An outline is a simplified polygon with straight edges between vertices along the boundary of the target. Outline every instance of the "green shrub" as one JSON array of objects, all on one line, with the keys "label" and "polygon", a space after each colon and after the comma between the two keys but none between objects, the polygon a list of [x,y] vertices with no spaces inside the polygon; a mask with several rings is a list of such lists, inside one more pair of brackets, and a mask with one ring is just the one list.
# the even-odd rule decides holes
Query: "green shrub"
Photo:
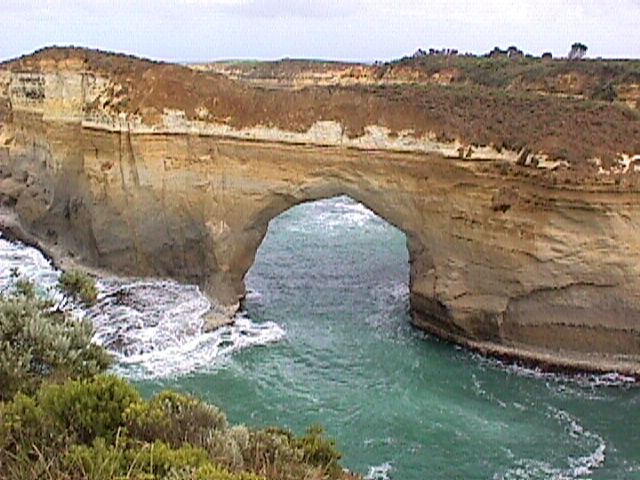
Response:
[{"label": "green shrub", "polygon": [[87,378],[103,371],[110,365],[111,357],[103,348],[92,343],[93,331],[92,323],[87,319],[78,320],[69,313],[53,309],[53,302],[49,299],[39,297],[32,283],[23,279],[17,279],[13,289],[7,294],[0,294],[0,401],[9,399],[17,392],[33,393],[44,380],[63,380],[67,378]]},{"label": "green shrub", "polygon": [[[14,455],[24,452],[30,457],[43,452],[62,448],[66,445],[79,444],[90,444],[99,436],[112,443],[120,435],[124,426],[124,412],[133,402],[143,402],[136,390],[124,380],[107,376],[98,376],[90,380],[70,381],[60,385],[48,385],[40,389],[36,396],[30,397],[23,394],[17,394],[12,401],[0,405],[0,448],[3,453]],[[2,458],[0,454],[0,466]]]},{"label": "green shrub", "polygon": [[124,380],[111,376],[97,375],[108,366],[110,358],[102,348],[91,343],[92,329],[89,322],[77,320],[54,306],[52,301],[38,296],[32,283],[18,278],[11,292],[0,295],[0,478],[10,480],[40,479],[87,480],[265,480],[323,480],[343,477],[335,444],[325,438],[322,429],[313,426],[301,438],[284,429],[253,430],[243,426],[229,427],[223,412],[192,397],[165,391],[146,403],[134,387]]},{"label": "green shrub", "polygon": [[261,477],[274,480],[291,480],[306,479],[323,480],[344,478],[339,463],[340,455],[332,441],[325,439],[322,428],[312,427],[301,438],[281,428],[253,430],[243,426],[228,427],[225,417],[219,410],[187,396],[165,392],[147,402],[143,401],[135,389],[125,381],[111,376],[97,376],[93,379],[68,381],[64,384],[43,386],[34,397],[18,394],[11,401],[0,405],[0,479],[47,478],[106,480],[121,478],[144,480],[179,479],[255,480]]},{"label": "green shrub", "polygon": [[91,446],[84,445],[72,447],[65,459],[66,472],[71,475],[78,475],[93,480],[109,480],[120,478],[143,480],[169,479],[174,480],[261,480],[261,478],[249,473],[232,473],[213,464],[204,450],[188,446],[173,448],[162,442],[155,442],[151,444],[129,444],[122,442],[111,446],[103,439],[97,438]]},{"label": "green shrub", "polygon": [[92,306],[96,304],[97,300],[98,292],[95,281],[93,278],[86,273],[78,270],[71,270],[62,273],[59,278],[58,285],[60,290],[75,300],[83,303],[87,306]]},{"label": "green shrub", "polygon": [[142,473],[147,473],[163,479],[173,472],[178,472],[193,469],[198,469],[211,464],[210,460],[205,450],[188,445],[183,446],[179,448],[174,448],[160,441],[145,445],[136,451],[129,451],[129,463]]},{"label": "green shrub", "polygon": [[126,425],[125,412],[136,404],[140,404],[142,400],[136,389],[125,380],[112,376],[97,376],[92,379],[86,380],[69,381],[61,385],[49,385],[42,388],[38,394],[38,401],[45,413],[58,425],[78,442],[86,444],[90,443],[98,436],[112,441]]},{"label": "green shrub", "polygon": [[617,93],[614,85],[610,83],[607,83],[602,85],[598,85],[594,90],[591,95],[591,100],[597,100],[609,102],[614,102],[617,98]]},{"label": "green shrub", "polygon": [[0,404],[0,452],[18,454],[20,450],[30,449],[32,445],[45,445],[56,438],[55,432],[51,429],[50,419],[34,398],[21,394],[17,394],[12,402]]},{"label": "green shrub", "polygon": [[79,445],[71,448],[65,459],[68,471],[72,473],[80,473],[93,480],[109,480],[120,477],[133,478],[165,478],[173,472],[180,472],[190,469],[198,469],[210,463],[205,451],[189,446],[173,449],[160,441],[150,444],[123,443],[109,444],[102,438],[97,438],[92,445]]},{"label": "green shrub", "polygon": [[288,435],[272,429],[250,431],[247,446],[243,453],[245,468],[269,478],[279,478],[290,480],[297,478],[306,478],[307,466],[302,463],[302,456],[300,452],[293,448]]},{"label": "green shrub", "polygon": [[128,430],[133,437],[147,442],[162,441],[174,447],[179,447],[186,443],[201,447],[206,446],[214,431],[221,431],[227,429],[227,421],[225,415],[217,407],[209,405],[197,399],[173,392],[166,391],[161,393],[148,402],[135,404],[131,406],[126,415]]},{"label": "green shrub", "polygon": [[309,427],[303,436],[294,440],[294,444],[303,451],[303,460],[308,463],[322,468],[333,478],[337,478],[342,471],[339,462],[342,456],[336,446],[334,441],[326,438],[324,428],[319,425],[314,425]]},{"label": "green shrub", "polygon": [[217,431],[212,434],[208,441],[206,448],[210,456],[215,463],[223,466],[233,471],[240,471],[249,469],[244,458],[244,452],[248,450],[250,433],[248,428],[242,425],[238,425],[221,432]]},{"label": "green shrub", "polygon": [[96,438],[92,445],[75,445],[70,448],[64,459],[64,464],[62,469],[67,473],[76,476],[93,480],[112,480],[123,476],[129,473],[132,466],[128,464],[127,451],[123,446],[118,443],[114,445],[109,444],[102,438]]},{"label": "green shrub", "polygon": [[326,439],[323,428],[319,426],[311,426],[302,437],[296,437],[291,431],[277,427],[272,427],[267,429],[250,431],[247,445],[243,451],[245,468],[270,478],[293,480],[300,478],[310,478],[337,479],[342,477],[343,472],[339,462],[341,455],[333,441]]},{"label": "green shrub", "polygon": [[231,473],[209,464],[202,467],[193,472],[185,472],[180,476],[176,476],[174,480],[264,480],[264,477],[255,476],[255,474],[242,472],[238,473]]}]

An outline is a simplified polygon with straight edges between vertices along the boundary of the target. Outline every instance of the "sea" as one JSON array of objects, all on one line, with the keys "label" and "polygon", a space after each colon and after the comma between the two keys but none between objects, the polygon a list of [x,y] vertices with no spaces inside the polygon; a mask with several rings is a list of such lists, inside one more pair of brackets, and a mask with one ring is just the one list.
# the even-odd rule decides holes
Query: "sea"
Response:
[{"label": "sea", "polygon": [[[75,308],[77,316],[89,316],[95,324],[95,341],[112,351],[116,359],[112,372],[130,379],[147,397],[167,388],[189,393],[226,410],[230,422],[259,427],[281,425],[301,434],[310,425],[321,424],[343,453],[342,465],[370,480],[491,479],[496,480],[571,479],[640,480],[640,389],[630,378],[615,374],[595,375],[552,374],[487,358],[425,334],[410,325],[408,253],[404,234],[349,197],[338,197],[295,206],[272,220],[246,281],[247,295],[234,324],[205,334],[203,317],[212,305],[197,287],[163,279],[99,277],[99,302],[90,309]],[[13,268],[35,281],[41,291],[51,293],[60,273],[37,249],[0,237],[0,289],[8,288]]]}]

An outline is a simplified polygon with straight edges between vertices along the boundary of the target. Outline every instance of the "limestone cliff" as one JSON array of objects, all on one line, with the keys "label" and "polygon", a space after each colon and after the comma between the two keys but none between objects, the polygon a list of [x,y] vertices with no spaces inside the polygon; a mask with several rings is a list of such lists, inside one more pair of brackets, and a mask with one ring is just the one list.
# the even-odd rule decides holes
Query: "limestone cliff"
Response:
[{"label": "limestone cliff", "polygon": [[485,352],[531,359],[551,365],[640,374],[640,214],[637,163],[640,159],[640,116],[633,109],[607,103],[529,94],[512,95],[489,89],[415,84],[400,86],[364,85],[271,89],[184,67],[85,50],[51,49],[0,65],[0,202],[17,213],[24,227],[58,251],[87,263],[124,274],[166,276],[198,284],[222,305],[235,306],[244,294],[243,281],[272,217],[301,202],[345,194],[361,202],[406,233],[411,265],[410,288],[414,323],[419,327]]}]

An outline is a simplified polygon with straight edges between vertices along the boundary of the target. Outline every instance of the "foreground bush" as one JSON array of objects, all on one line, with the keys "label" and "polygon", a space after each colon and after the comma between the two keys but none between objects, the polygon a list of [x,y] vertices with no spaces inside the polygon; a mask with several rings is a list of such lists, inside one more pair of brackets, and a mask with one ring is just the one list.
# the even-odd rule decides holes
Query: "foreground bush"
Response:
[{"label": "foreground bush", "polygon": [[67,378],[88,378],[105,370],[110,364],[110,357],[105,350],[91,342],[93,335],[93,327],[90,321],[76,319],[69,313],[55,308],[52,301],[37,295],[34,285],[28,281],[17,278],[14,287],[8,292],[0,293],[0,401],[10,399],[17,392],[33,393],[44,380],[63,380]]},{"label": "foreground bush", "polygon": [[[252,429],[242,426],[230,427],[223,412],[194,398],[171,392],[163,392],[146,402],[126,380],[99,374],[107,368],[110,358],[102,347],[91,343],[93,331],[90,321],[77,319],[37,295],[33,283],[16,278],[14,289],[0,296],[0,480],[52,479],[71,480],[109,480],[122,479],[145,480],[325,480],[355,478],[344,473],[339,465],[340,454],[332,441],[326,439],[321,428],[313,427],[300,437],[284,429]],[[91,291],[84,283],[88,277],[63,275],[59,283],[69,294],[82,296]]]},{"label": "foreground bush", "polygon": [[131,405],[127,413],[127,426],[130,433],[138,439],[151,442],[159,440],[177,448],[186,443],[198,446],[205,446],[210,442],[212,435],[218,432],[226,430],[227,426],[226,416],[216,407],[208,405],[193,398],[167,391],[161,393],[148,402]]},{"label": "foreground bush", "polygon": [[62,384],[44,386],[32,397],[20,393],[11,401],[0,405],[0,478],[10,479],[46,477],[100,480],[120,478],[157,479],[192,479],[251,480],[262,478],[290,480],[337,479],[344,477],[338,462],[340,455],[331,441],[326,440],[321,429],[313,428],[300,438],[283,429],[252,430],[242,426],[229,427],[224,414],[216,408],[190,397],[166,391],[146,402],[126,380],[111,376],[97,376],[90,379],[68,381]]}]

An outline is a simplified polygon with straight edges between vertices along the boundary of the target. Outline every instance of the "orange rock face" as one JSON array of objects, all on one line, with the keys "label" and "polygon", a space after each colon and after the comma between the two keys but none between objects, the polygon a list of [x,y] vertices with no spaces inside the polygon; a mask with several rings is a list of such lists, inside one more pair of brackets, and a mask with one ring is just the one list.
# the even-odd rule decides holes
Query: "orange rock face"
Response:
[{"label": "orange rock face", "polygon": [[[0,201],[18,214],[24,227],[61,254],[123,274],[167,276],[199,284],[214,300],[233,309],[244,295],[244,279],[271,219],[295,204],[346,193],[406,233],[411,265],[411,303],[415,325],[446,338],[489,353],[531,359],[549,365],[640,374],[640,210],[636,165],[640,151],[637,114],[620,106],[538,95],[502,96],[490,90],[474,89],[474,97],[454,86],[430,85],[383,86],[376,84],[272,89],[194,69],[81,50],[51,50],[0,66]],[[604,133],[596,123],[613,122],[618,136],[598,144]],[[518,128],[528,119],[542,130],[528,139]],[[569,117],[583,128],[577,137],[561,126]]]}]

